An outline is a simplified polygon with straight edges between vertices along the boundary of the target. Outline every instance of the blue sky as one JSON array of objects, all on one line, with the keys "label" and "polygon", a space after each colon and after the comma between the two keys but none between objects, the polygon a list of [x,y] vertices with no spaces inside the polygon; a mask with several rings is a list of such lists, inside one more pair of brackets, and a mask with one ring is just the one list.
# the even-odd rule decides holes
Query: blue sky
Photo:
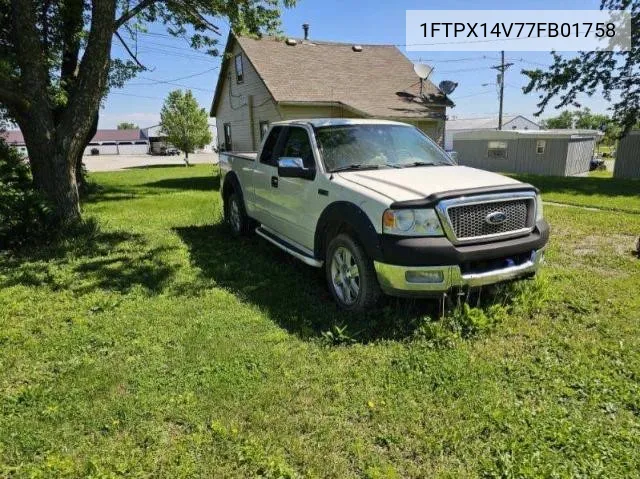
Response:
[{"label": "blue sky", "polygon": [[[405,11],[412,9],[508,9],[598,9],[600,0],[565,0],[561,4],[547,0],[537,1],[490,1],[453,0],[446,3],[404,0],[371,2],[366,0],[300,0],[296,8],[284,11],[282,18],[285,35],[302,37],[301,23],[311,24],[310,35],[311,39],[366,43],[405,44]],[[209,109],[219,71],[220,59],[191,50],[184,39],[169,37],[159,25],[152,25],[148,34],[139,34],[137,47],[140,60],[153,71],[144,72],[120,90],[115,90],[109,95],[101,112],[100,128],[113,128],[121,121],[131,121],[142,127],[157,124],[163,100],[171,89],[190,87],[203,108]],[[463,118],[498,115],[497,87],[481,85],[495,82],[496,72],[489,67],[498,63],[499,51],[479,52],[405,52],[410,59],[427,63],[435,68],[430,79],[436,83],[445,80],[454,80],[460,84],[452,97],[457,106],[448,110],[448,115]],[[527,79],[519,72],[524,68],[542,67],[551,61],[551,54],[538,52],[506,52],[506,58],[515,64],[507,71],[505,94],[505,114],[521,114],[531,117],[536,110],[537,94],[524,95],[521,90]],[[607,104],[602,98],[584,97],[581,104],[599,112],[606,112]],[[124,50],[114,37],[113,55],[125,58]],[[216,23],[222,27],[221,52],[228,30],[226,19]],[[552,109],[546,111],[541,117],[554,115],[558,112]],[[136,47],[136,42],[127,40],[131,48]]]}]

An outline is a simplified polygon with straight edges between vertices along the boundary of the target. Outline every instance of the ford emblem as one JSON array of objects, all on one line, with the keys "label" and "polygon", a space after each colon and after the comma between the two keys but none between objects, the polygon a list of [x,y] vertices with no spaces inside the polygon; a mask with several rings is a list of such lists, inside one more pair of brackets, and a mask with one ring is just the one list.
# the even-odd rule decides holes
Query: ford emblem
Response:
[{"label": "ford emblem", "polygon": [[504,223],[507,219],[507,214],[501,211],[496,211],[491,213],[490,213],[485,217],[485,221],[487,224],[494,225],[498,225]]}]

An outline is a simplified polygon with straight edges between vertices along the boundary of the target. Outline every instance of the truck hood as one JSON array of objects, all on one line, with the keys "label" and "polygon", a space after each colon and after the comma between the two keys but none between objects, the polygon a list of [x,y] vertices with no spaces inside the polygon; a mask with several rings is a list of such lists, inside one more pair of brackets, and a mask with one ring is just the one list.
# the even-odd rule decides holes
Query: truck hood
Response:
[{"label": "truck hood", "polygon": [[344,179],[381,194],[396,202],[422,199],[432,194],[454,190],[511,185],[521,183],[516,180],[502,175],[478,169],[461,166],[432,166],[430,167],[417,167],[397,169],[387,169],[346,172],[339,173],[340,177]]}]

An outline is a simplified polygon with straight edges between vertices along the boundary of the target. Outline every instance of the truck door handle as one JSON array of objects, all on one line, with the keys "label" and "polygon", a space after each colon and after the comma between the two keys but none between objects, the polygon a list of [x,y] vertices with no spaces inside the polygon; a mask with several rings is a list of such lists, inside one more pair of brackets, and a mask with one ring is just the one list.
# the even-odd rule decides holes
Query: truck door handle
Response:
[{"label": "truck door handle", "polygon": [[278,186],[278,177],[276,176],[272,176],[271,179],[271,186],[275,188],[279,187]]}]

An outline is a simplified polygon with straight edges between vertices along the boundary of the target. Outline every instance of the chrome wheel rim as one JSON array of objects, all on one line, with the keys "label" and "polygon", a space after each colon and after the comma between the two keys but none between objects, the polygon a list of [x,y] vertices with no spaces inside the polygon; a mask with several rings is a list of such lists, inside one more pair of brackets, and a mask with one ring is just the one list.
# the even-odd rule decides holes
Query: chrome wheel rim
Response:
[{"label": "chrome wheel rim", "polygon": [[334,252],[331,263],[331,273],[332,283],[335,293],[342,302],[348,305],[355,303],[359,295],[360,285],[360,278],[358,266],[351,252],[346,247],[339,247]]},{"label": "chrome wheel rim", "polygon": [[230,221],[232,226],[235,231],[240,231],[241,220],[239,206],[235,198],[232,198],[229,205],[230,213]]}]

